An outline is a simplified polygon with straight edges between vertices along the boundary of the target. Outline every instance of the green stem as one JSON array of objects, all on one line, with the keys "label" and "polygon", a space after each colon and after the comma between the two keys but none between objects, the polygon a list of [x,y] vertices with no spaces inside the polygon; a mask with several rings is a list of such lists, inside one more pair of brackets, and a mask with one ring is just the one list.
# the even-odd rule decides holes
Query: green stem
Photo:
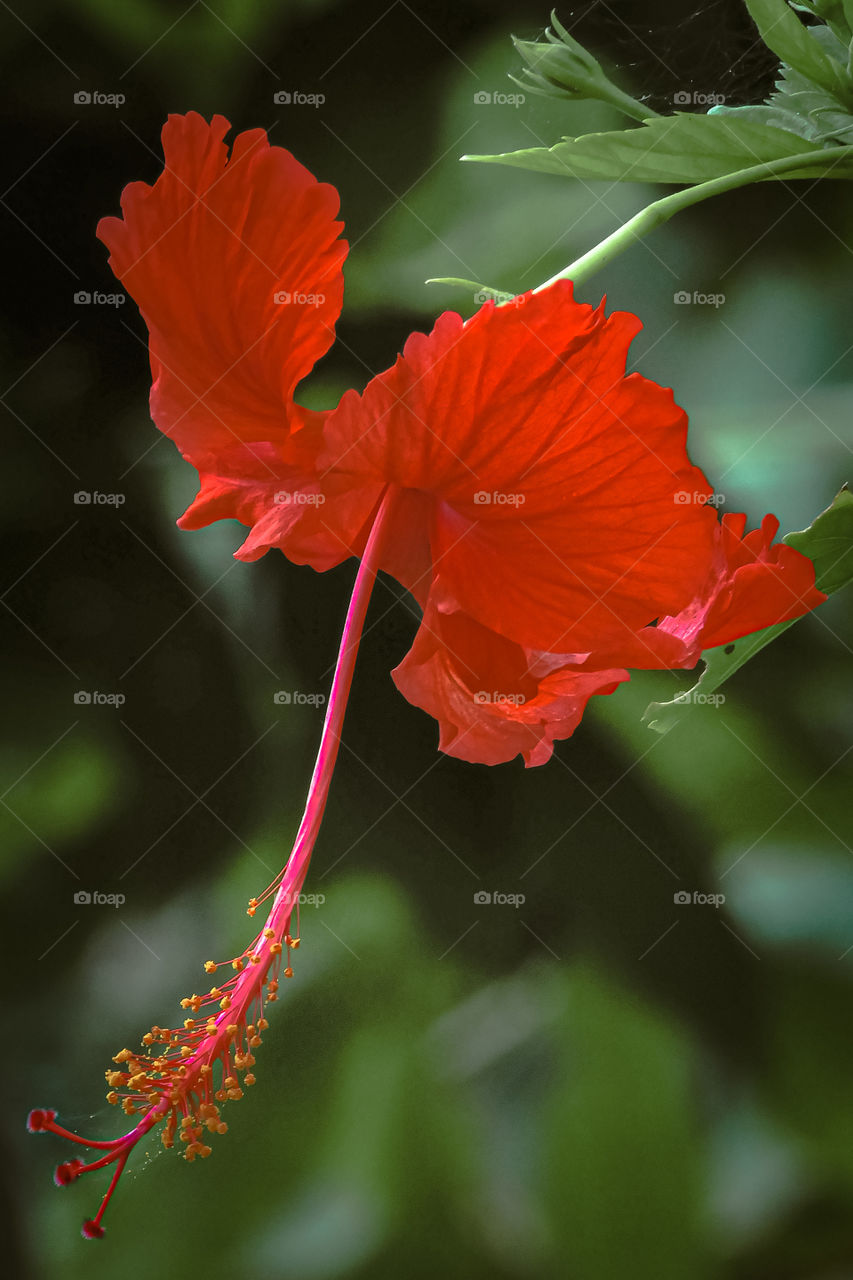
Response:
[{"label": "green stem", "polygon": [[[783,175],[787,171],[827,164],[827,150],[804,153],[758,164],[687,188],[658,200],[647,206],[594,248],[538,287],[533,292],[539,292],[560,279],[570,279],[576,284],[582,283],[640,239],[667,221],[680,211],[706,199],[754,182]],[[853,155],[853,146],[839,147],[833,152],[839,159]]]}]

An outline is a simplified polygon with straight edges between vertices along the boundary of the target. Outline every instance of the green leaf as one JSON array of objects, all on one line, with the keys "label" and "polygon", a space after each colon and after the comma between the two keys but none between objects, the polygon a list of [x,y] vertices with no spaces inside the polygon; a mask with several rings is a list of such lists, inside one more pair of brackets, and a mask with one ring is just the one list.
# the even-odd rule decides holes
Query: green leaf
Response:
[{"label": "green leaf", "polygon": [[799,11],[806,12],[825,21],[838,39],[844,43],[849,42],[853,36],[853,0],[800,0],[792,6]]},{"label": "green leaf", "polygon": [[[783,541],[811,559],[815,566],[816,586],[827,595],[832,594],[853,581],[853,495],[845,485],[832,503],[806,530],[789,533]],[[667,733],[693,704],[712,703],[717,690],[742,666],[792,625],[796,619],[751,634],[731,644],[707,650],[702,655],[704,669],[695,685],[669,702],[653,702],[647,708],[641,720],[658,733]]]},{"label": "green leaf", "polygon": [[655,117],[639,128],[567,138],[550,148],[532,148],[504,154],[463,156],[465,160],[495,163],[589,180],[621,180],[683,184],[695,184],[721,177],[752,166],[814,151],[826,153],[826,165],[811,165],[800,170],[785,171],[785,179],[804,177],[853,177],[851,158],[835,159],[836,147],[824,147],[767,124],[735,119],[730,115],[699,115],[679,113],[669,117]]},{"label": "green leaf", "polygon": [[829,596],[853,581],[853,495],[846,484],[830,506],[806,530],[789,533],[783,540],[814,562],[817,587]]},{"label": "green leaf", "polygon": [[592,1280],[631,1276],[634,1280],[697,1280],[708,1275],[707,1236],[699,1208],[706,1159],[696,1120],[694,1072],[695,1048],[682,1027],[632,991],[614,985],[589,963],[571,971],[568,1016],[561,1020],[552,1092],[545,1105],[544,1204],[550,1229],[561,1259],[560,1274]]},{"label": "green leaf", "polygon": [[806,27],[785,0],[746,0],[747,7],[765,43],[782,61],[800,72],[811,81],[836,97],[847,106],[853,107],[853,86],[845,71],[845,67],[823,50],[820,39],[815,38],[815,31],[820,29]]}]

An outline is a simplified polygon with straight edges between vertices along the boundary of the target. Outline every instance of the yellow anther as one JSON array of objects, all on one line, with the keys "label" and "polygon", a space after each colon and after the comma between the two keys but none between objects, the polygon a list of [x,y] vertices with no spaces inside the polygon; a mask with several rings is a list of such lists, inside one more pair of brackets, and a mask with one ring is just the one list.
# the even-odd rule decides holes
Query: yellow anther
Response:
[{"label": "yellow anther", "polygon": [[236,1035],[239,1029],[238,1024],[228,1024],[226,1028],[228,1034],[232,1036]]},{"label": "yellow anther", "polygon": [[155,1036],[150,1032],[145,1034],[142,1038],[142,1045],[149,1046],[154,1043]]},{"label": "yellow anther", "polygon": [[216,1124],[216,1132],[220,1134],[226,1133],[228,1129],[227,1123],[221,1121]]},{"label": "yellow anther", "polygon": [[212,1069],[209,1064],[205,1064],[200,1067],[200,1075],[205,1076],[211,1074]]},{"label": "yellow anther", "polygon": [[300,943],[300,939],[301,938],[297,937],[290,940],[289,945],[293,950],[298,949]]},{"label": "yellow anther", "polygon": [[282,947],[281,943],[276,942],[271,944],[269,949],[271,955],[280,955],[282,951]]},{"label": "yellow anther", "polygon": [[284,977],[289,979],[293,977],[293,969],[289,966],[284,969],[283,973]]},{"label": "yellow anther", "polygon": [[243,970],[245,963],[242,957],[232,960],[232,967],[236,972],[240,972]]},{"label": "yellow anther", "polygon": [[192,1018],[184,1019],[184,1025],[185,1029],[190,1030],[194,1028],[196,1024],[196,1020]]},{"label": "yellow anther", "polygon": [[268,1021],[264,1017],[258,1020],[257,1026],[259,1031],[263,1031],[268,1029],[269,1025]]},{"label": "yellow anther", "polygon": [[118,1054],[113,1057],[113,1061],[117,1063],[123,1063],[133,1056],[128,1049],[123,1049]]},{"label": "yellow anther", "polygon": [[252,965],[257,965],[261,963],[261,956],[255,953],[250,956],[250,961]]},{"label": "yellow anther", "polygon": [[106,1095],[107,1102],[111,1105],[116,1105],[119,1100],[119,1095],[114,1091],[112,1091]]},{"label": "yellow anther", "polygon": [[268,995],[267,999],[268,1003],[272,1003],[276,1002],[278,998],[277,994],[273,993],[273,994]]},{"label": "yellow anther", "polygon": [[218,999],[222,996],[222,992],[220,988],[216,987],[212,987],[209,992],[210,996],[214,999]]},{"label": "yellow anther", "polygon": [[185,1059],[192,1056],[193,1051],[191,1047],[184,1045],[181,1049],[181,1056]]},{"label": "yellow anther", "polygon": [[248,1086],[252,1086],[257,1081],[253,1073],[247,1073],[244,1078],[244,1084]]},{"label": "yellow anther", "polygon": [[225,1089],[220,1089],[215,1092],[214,1097],[219,1101],[223,1102],[227,1099],[228,1095]]},{"label": "yellow anther", "polygon": [[184,1116],[181,1121],[181,1127],[185,1130],[191,1128],[193,1125],[193,1118],[189,1116]]},{"label": "yellow anther", "polygon": [[220,1002],[220,1008],[223,1010],[228,1010],[231,1006],[231,996],[226,994]]},{"label": "yellow anther", "polygon": [[248,1039],[248,1044],[252,1047],[257,1047],[262,1044],[262,1040],[261,1036],[256,1034],[252,1036]]},{"label": "yellow anther", "polygon": [[205,971],[209,974],[215,972],[217,967],[216,963],[210,960],[204,963],[204,967]]},{"label": "yellow anther", "polygon": [[238,1087],[227,1090],[227,1095],[230,1100],[239,1100],[244,1096],[241,1088]]}]

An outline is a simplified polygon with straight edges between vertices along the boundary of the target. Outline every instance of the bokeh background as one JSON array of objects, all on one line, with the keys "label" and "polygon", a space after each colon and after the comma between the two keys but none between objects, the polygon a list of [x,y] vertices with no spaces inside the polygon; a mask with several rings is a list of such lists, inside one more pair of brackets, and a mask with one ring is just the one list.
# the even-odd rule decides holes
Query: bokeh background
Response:
[{"label": "bokeh background", "polygon": [[[179,1015],[176,999],[200,984],[203,959],[239,953],[248,937],[244,903],[280,865],[298,820],[323,714],[310,704],[276,704],[276,690],[326,693],[353,572],[350,564],[321,577],[274,554],[251,566],[230,559],[242,535],[233,523],[183,535],[173,524],[194,492],[194,474],[148,421],[145,331],[134,305],[75,305],[74,294],[116,289],[93,229],[129,181],[158,175],[160,127],[168,111],[224,112],[238,129],[262,126],[340,193],[351,246],[339,340],[303,391],[319,407],[388,365],[408,334],[448,305],[472,312],[471,296],[423,284],[428,276],[461,275],[518,291],[550,276],[652,198],[653,193],[458,162],[462,153],[507,150],[621,123],[602,108],[530,98],[521,107],[476,101],[476,94],[519,91],[506,77],[521,66],[508,36],[537,37],[548,21],[547,5],[524,0],[297,2],[43,0],[2,6],[4,311],[0,333],[7,466],[3,506],[2,863],[5,908],[4,1255],[13,1276],[97,1280],[147,1272],[265,1280],[445,1276],[660,1280],[836,1280],[853,1275],[853,865],[850,843],[850,600],[840,596],[788,632],[726,686],[721,707],[695,707],[666,738],[640,724],[646,703],[688,686],[689,675],[647,674],[595,706],[545,769],[485,769],[438,756],[435,724],[400,698],[388,677],[414,636],[413,609],[385,582],[376,591],[324,831],[306,888],[326,900],[303,911],[303,945],[257,1064],[258,1084],[232,1112],[210,1160],[191,1167],[153,1141],[122,1180],[101,1245],[81,1241],[78,1226],[100,1201],[97,1175],[60,1193],[50,1179],[63,1144],[23,1132],[30,1105],[56,1106],[69,1126],[112,1137],[119,1116],[103,1102],[103,1071],[118,1048]],[[748,190],[683,215],[580,290],[643,317],[632,366],[674,388],[691,415],[693,451],[732,511],[776,512],[785,531],[805,526],[851,475],[850,193],[839,183]],[[741,4],[613,3],[559,11],[633,92],[665,111],[679,91],[755,101],[773,80]],[[79,890],[126,896],[121,908],[74,903]],[[123,505],[74,505],[79,490],[123,495]],[[674,902],[676,892],[725,894],[724,907]],[[79,690],[122,695],[123,706],[74,703]],[[674,303],[680,291],[726,295],[721,306]],[[125,95],[120,107],[74,102],[78,92]],[[477,892],[524,895],[523,905],[476,904]],[[321,105],[274,103],[278,91],[324,96]]]}]

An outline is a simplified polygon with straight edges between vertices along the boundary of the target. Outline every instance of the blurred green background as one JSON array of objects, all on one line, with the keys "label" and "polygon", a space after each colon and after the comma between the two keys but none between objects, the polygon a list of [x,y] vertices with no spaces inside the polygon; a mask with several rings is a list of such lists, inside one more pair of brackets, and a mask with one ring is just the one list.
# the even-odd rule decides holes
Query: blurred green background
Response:
[{"label": "blurred green background", "polygon": [[[387,675],[409,647],[416,621],[389,582],[376,589],[328,815],[306,888],[326,901],[303,911],[301,952],[257,1064],[258,1085],[232,1113],[211,1160],[191,1167],[153,1141],[124,1177],[99,1246],[78,1237],[102,1193],[97,1174],[60,1193],[50,1180],[64,1145],[23,1132],[29,1106],[57,1106],[65,1123],[100,1137],[118,1132],[100,1074],[119,1047],[178,1015],[177,998],[200,984],[202,960],[239,953],[248,937],[244,903],[281,864],[298,819],[322,718],[312,705],[276,705],[276,690],[327,691],[353,566],[320,577],[273,554],[250,566],[230,559],[242,536],[235,524],[182,535],[173,524],[194,492],[194,474],[148,421],[145,330],[134,306],[74,305],[75,292],[115,290],[94,227],[127,182],[160,172],[159,131],[167,111],[224,112],[237,130],[261,126],[340,192],[351,250],[339,341],[304,390],[320,406],[390,364],[407,335],[449,304],[470,314],[473,298],[423,285],[429,275],[462,275],[515,290],[541,282],[642,206],[653,194],[457,162],[462,153],[513,149],[620,123],[603,109],[531,99],[520,107],[475,102],[476,93],[516,92],[510,32],[533,39],[548,20],[547,5],[525,0],[264,3],[42,2],[2,8],[5,302],[1,333],[6,431],[2,807],[5,973],[4,1123],[7,1267],[22,1278],[204,1273],[210,1280],[410,1276],[830,1280],[853,1276],[853,864],[849,842],[851,601],[840,596],[787,633],[727,686],[722,707],[697,707],[664,739],[639,724],[645,704],[688,685],[689,675],[645,675],[595,706],[545,769],[482,768],[438,756],[435,724],[400,698]],[[681,216],[580,291],[642,316],[632,366],[674,388],[692,418],[692,451],[732,511],[776,512],[784,530],[805,526],[850,476],[850,193],[839,184],[747,190]],[[665,111],[678,91],[755,100],[773,80],[740,4],[614,3],[559,12],[635,93]],[[125,894],[121,909],[74,903],[78,890]],[[74,505],[77,490],[124,494],[124,505]],[[679,290],[726,295],[722,306],[674,304]],[[123,706],[74,704],[78,690],[123,695]],[[321,106],[275,104],[279,90],[325,95]],[[122,106],[74,103],[78,91],[125,95]],[[525,895],[523,906],[476,904],[476,892]],[[726,895],[723,908],[673,900],[693,891]]]}]

